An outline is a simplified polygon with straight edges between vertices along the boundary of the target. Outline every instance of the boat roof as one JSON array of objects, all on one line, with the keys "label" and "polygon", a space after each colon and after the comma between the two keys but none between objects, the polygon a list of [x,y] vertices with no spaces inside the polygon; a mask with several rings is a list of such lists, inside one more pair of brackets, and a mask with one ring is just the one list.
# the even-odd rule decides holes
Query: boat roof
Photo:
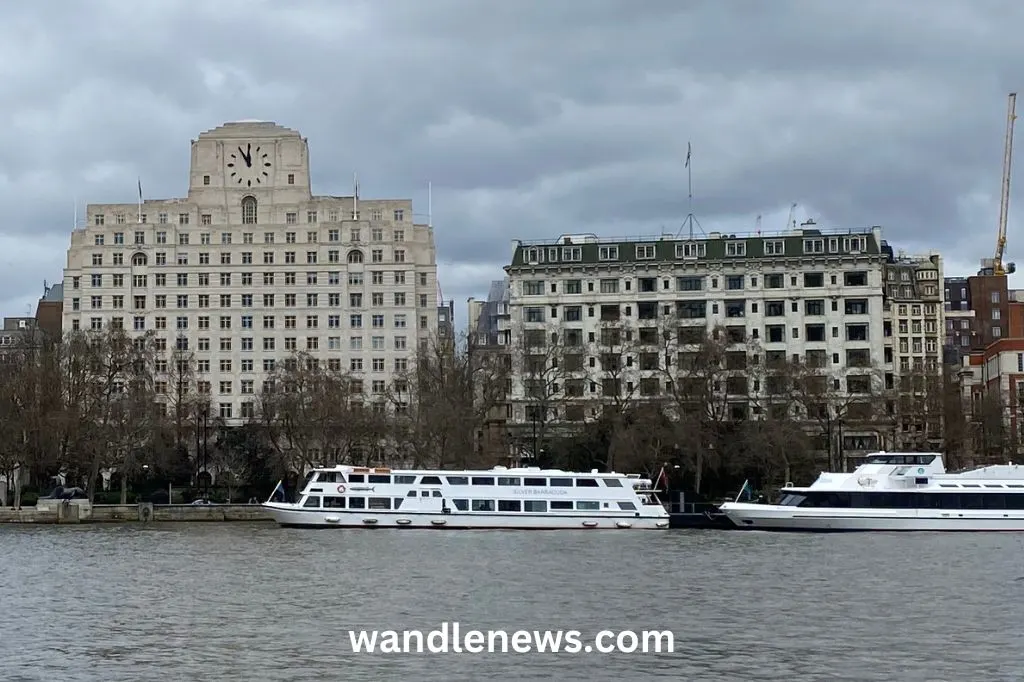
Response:
[{"label": "boat roof", "polygon": [[386,467],[360,467],[351,465],[315,466],[312,471],[340,472],[347,473],[417,475],[442,475],[446,476],[461,475],[496,476],[503,475],[512,476],[583,477],[610,477],[643,480],[639,474],[627,474],[616,472],[601,472],[595,468],[588,472],[576,472],[557,469],[544,469],[537,467],[512,467],[496,466],[490,469],[453,469],[449,470],[429,469],[398,469]]},{"label": "boat roof", "polygon": [[850,473],[822,472],[810,486],[796,486],[788,485],[783,488],[784,492],[799,493],[810,491],[868,491],[937,490],[957,488],[1019,488],[1024,479],[1024,466],[1011,464],[986,466],[958,472],[946,472],[941,453],[914,452],[896,453],[878,452],[868,456],[863,463]]}]

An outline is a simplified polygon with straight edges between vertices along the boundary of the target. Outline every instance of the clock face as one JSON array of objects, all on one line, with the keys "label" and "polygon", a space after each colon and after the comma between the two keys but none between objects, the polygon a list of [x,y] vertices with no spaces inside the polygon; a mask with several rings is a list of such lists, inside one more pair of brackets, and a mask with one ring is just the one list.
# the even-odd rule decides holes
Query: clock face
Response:
[{"label": "clock face", "polygon": [[258,186],[262,184],[269,183],[270,179],[269,173],[271,166],[268,152],[262,150],[261,146],[250,143],[237,146],[235,151],[229,153],[229,160],[227,164],[227,170],[229,174],[229,183],[246,187]]}]

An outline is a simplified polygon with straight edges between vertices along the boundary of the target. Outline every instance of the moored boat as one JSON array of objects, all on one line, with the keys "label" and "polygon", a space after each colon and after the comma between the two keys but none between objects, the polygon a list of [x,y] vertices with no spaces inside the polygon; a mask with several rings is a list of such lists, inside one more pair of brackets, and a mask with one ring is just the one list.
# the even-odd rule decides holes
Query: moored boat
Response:
[{"label": "moored boat", "polygon": [[1013,464],[988,466],[955,473],[947,473],[940,453],[895,453],[877,452],[851,473],[824,473],[809,487],[786,486],[781,491],[781,499],[775,504],[730,502],[720,505],[720,509],[737,528],[752,530],[790,531],[1024,531],[1024,468]]},{"label": "moored boat", "polygon": [[617,473],[583,473],[541,469],[496,467],[489,470],[405,470],[343,466],[338,466],[311,470],[295,503],[268,501],[261,506],[282,526],[311,527],[501,529],[668,529],[669,516],[648,479]]}]

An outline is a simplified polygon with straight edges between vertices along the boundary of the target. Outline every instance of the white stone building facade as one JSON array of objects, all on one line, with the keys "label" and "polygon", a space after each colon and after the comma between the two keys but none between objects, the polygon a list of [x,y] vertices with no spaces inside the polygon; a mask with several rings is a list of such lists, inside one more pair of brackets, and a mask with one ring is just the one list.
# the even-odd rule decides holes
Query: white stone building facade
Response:
[{"label": "white stone building facade", "polygon": [[[712,234],[691,240],[674,236],[629,240],[602,240],[590,235],[571,235],[544,242],[518,242],[509,267],[512,346],[518,346],[532,329],[560,337],[561,353],[582,355],[562,377],[563,388],[577,381],[583,384],[583,395],[561,395],[554,413],[543,416],[553,422],[582,422],[598,417],[604,393],[600,336],[611,320],[630,332],[633,342],[624,345],[620,390],[642,399],[660,394],[667,374],[663,348],[659,358],[657,337],[667,329],[693,328],[698,336],[722,326],[735,341],[735,352],[758,356],[757,363],[794,359],[826,370],[837,396],[858,393],[869,403],[883,390],[884,350],[884,260],[880,228],[835,233],[809,226],[782,234],[734,235]],[[724,386],[733,419],[757,418],[757,399],[766,389],[747,372],[751,379]],[[512,385],[512,421],[529,428],[533,400],[520,373]],[[872,429],[860,434],[852,425],[845,435],[858,438],[863,448],[878,447],[878,437]]]},{"label": "white stone building facade", "polygon": [[129,204],[89,204],[86,225],[72,234],[64,276],[63,330],[121,327],[134,333],[155,332],[164,356],[158,359],[159,371],[177,345],[194,353],[199,389],[209,393],[214,413],[232,423],[250,416],[264,379],[277,363],[294,352],[307,352],[326,366],[349,372],[369,402],[382,401],[391,381],[413,364],[417,346],[436,335],[438,320],[435,246],[432,227],[414,222],[412,201],[311,194],[308,141],[295,131],[270,122],[234,122],[203,133],[192,141],[188,196]]}]

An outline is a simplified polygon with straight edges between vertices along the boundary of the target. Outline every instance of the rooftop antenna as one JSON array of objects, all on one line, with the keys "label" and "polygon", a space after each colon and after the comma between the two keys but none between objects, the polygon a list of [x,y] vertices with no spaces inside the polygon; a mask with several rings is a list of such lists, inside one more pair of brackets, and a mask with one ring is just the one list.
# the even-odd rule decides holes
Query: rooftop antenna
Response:
[{"label": "rooftop antenna", "polygon": [[695,223],[700,231],[704,234],[704,230],[695,217],[693,210],[692,175],[691,159],[692,155],[692,145],[688,141],[687,148],[687,153],[685,163],[685,168],[687,169],[688,181],[688,213],[685,224],[688,226],[689,239],[693,240],[694,234],[693,228]]},{"label": "rooftop antenna", "polygon": [[761,234],[762,215],[758,214],[756,218],[756,230],[757,236]]}]

